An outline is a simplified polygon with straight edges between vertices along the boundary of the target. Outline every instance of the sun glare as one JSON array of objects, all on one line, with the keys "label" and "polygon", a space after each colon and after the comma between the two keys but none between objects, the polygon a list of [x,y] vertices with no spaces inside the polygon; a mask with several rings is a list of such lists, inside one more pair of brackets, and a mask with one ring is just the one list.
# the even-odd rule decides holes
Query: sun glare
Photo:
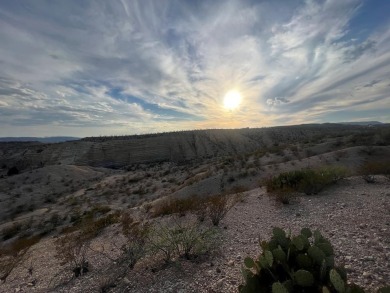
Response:
[{"label": "sun glare", "polygon": [[233,110],[237,108],[240,105],[241,101],[241,94],[237,91],[232,90],[232,91],[227,92],[224,97],[224,107],[229,110]]}]

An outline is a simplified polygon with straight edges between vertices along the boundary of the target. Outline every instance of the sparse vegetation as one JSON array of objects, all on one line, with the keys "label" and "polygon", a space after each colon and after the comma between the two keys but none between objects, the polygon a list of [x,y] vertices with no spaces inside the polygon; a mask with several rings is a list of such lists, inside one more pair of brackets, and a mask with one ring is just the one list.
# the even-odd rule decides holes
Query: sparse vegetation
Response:
[{"label": "sparse vegetation", "polygon": [[68,265],[70,271],[72,271],[75,277],[81,276],[89,271],[89,264],[87,260],[87,250],[90,243],[90,238],[86,235],[79,231],[63,236],[56,241],[56,258],[60,261],[62,265]]},{"label": "sparse vegetation", "polygon": [[208,214],[214,226],[218,226],[220,222],[225,216],[231,207],[232,206],[227,195],[213,195],[215,196],[211,196],[208,200]]},{"label": "sparse vegetation", "polygon": [[123,213],[121,220],[123,234],[127,237],[127,242],[121,248],[122,252],[122,256],[120,258],[120,263],[124,265],[128,269],[133,269],[136,263],[143,257],[144,257],[147,251],[147,240],[150,229],[149,225],[141,223],[136,221],[127,213]]},{"label": "sparse vegetation", "polygon": [[[300,193],[317,194],[346,175],[345,169],[337,167],[316,168],[320,164],[346,164],[353,175],[360,175],[369,183],[379,183],[371,186],[364,184],[360,178],[350,178],[341,184],[340,189],[351,186],[359,199],[374,198],[368,190],[379,189],[378,198],[387,207],[382,190],[387,184],[381,175],[389,176],[388,125],[382,129],[329,130],[324,126],[300,126],[295,128],[277,129],[248,129],[236,135],[250,138],[241,147],[234,148],[235,140],[230,143],[219,142],[219,135],[204,141],[201,136],[193,141],[205,143],[204,150],[194,145],[194,152],[186,152],[186,144],[182,145],[185,156],[175,152],[167,160],[150,163],[130,162],[139,159],[138,149],[127,155],[119,156],[127,163],[122,167],[119,162],[109,170],[97,167],[67,165],[70,159],[54,155],[50,145],[45,146],[45,152],[40,152],[24,147],[16,153],[11,150],[2,153],[5,157],[0,176],[0,202],[3,206],[1,236],[4,242],[0,246],[0,276],[4,281],[12,271],[9,283],[25,279],[20,272],[27,273],[28,262],[42,251],[42,246],[52,241],[56,243],[56,258],[52,261],[66,265],[59,274],[62,282],[65,276],[79,277],[93,268],[93,274],[74,283],[84,287],[88,278],[95,281],[94,288],[104,292],[111,292],[114,285],[122,286],[125,274],[135,284],[131,278],[160,269],[180,267],[187,269],[190,261],[202,259],[216,248],[223,236],[237,232],[246,238],[235,238],[237,246],[228,238],[228,251],[221,256],[228,266],[236,266],[241,256],[235,254],[240,243],[252,244],[256,235],[249,235],[237,228],[237,212],[244,217],[251,214],[251,226],[263,221],[265,210],[262,205],[253,215],[249,205],[260,204],[281,214],[283,219],[286,214],[298,223],[312,215],[311,207],[319,200],[348,214],[353,206],[339,198],[335,204],[323,197],[294,199]],[[109,142],[111,138],[96,138],[97,142],[86,140],[91,147],[85,148],[82,160],[74,153],[74,162],[92,163],[96,166],[104,165],[88,149],[100,150],[100,140]],[[387,252],[387,247],[383,246],[384,232],[359,224],[358,232],[362,235],[362,245],[369,240],[366,230],[375,230],[379,239],[371,254],[377,258],[376,249]],[[288,204],[293,201],[296,205],[278,210],[280,205],[269,205],[258,185],[266,186],[269,194],[279,203]],[[212,265],[211,275],[220,274],[221,258],[217,257],[200,266]],[[380,283],[378,270],[368,270],[371,276],[356,279],[361,285],[368,280]],[[154,160],[157,153],[162,154],[165,148],[158,152],[142,152],[142,160]],[[35,270],[37,283],[45,290],[41,270]],[[42,164],[36,161],[40,154],[53,157]],[[28,249],[43,237],[52,235],[35,249]],[[223,291],[227,287],[220,281],[212,290]],[[6,176],[12,165],[20,168],[17,173]],[[238,201],[227,220],[222,221],[231,208]],[[17,156],[25,151],[25,163]],[[68,154],[74,151],[71,145],[66,144]],[[102,157],[111,156],[107,147]],[[63,145],[57,145],[55,154],[59,153]],[[360,191],[351,182],[364,186]],[[249,268],[255,276],[257,267]],[[335,216],[327,211],[330,220]],[[105,158],[108,163],[116,158]],[[35,275],[30,282],[35,286]],[[356,168],[363,159],[368,160]],[[97,262],[87,263],[96,257]],[[161,264],[162,259],[171,265]],[[190,269],[197,269],[193,262]],[[295,236],[289,239],[294,244]],[[101,249],[92,250],[101,244]],[[99,257],[107,257],[103,262]],[[87,255],[95,256],[89,260]],[[277,284],[275,290],[282,288]],[[359,221],[360,213],[355,218]],[[7,224],[12,219],[14,224]]]},{"label": "sparse vegetation", "polygon": [[165,262],[169,262],[173,260],[174,257],[182,257],[188,260],[195,259],[203,255],[205,255],[213,251],[217,246],[217,230],[202,225],[198,222],[182,221],[176,218],[171,223],[165,224],[156,224],[148,235],[148,242],[153,252],[161,254]]},{"label": "sparse vegetation", "polygon": [[367,161],[362,164],[358,170],[358,174],[362,175],[363,179],[368,183],[374,183],[376,178],[372,175],[384,175],[390,178],[390,161],[388,160],[377,162],[379,161]]},{"label": "sparse vegetation", "polygon": [[178,214],[180,216],[184,216],[188,212],[192,213],[198,216],[199,221],[203,221],[207,214],[211,220],[213,224],[217,226],[222,219],[226,214],[231,207],[233,202],[229,201],[228,195],[224,194],[217,194],[219,195],[208,196],[202,197],[192,196],[184,198],[171,198],[160,203],[153,208],[152,216],[155,217],[166,215]]},{"label": "sparse vegetation", "polygon": [[316,194],[326,187],[336,182],[344,177],[346,173],[346,169],[339,167],[325,167],[318,169],[307,169],[288,172],[282,173],[277,176],[267,179],[265,182],[266,187],[268,192],[272,194],[278,193],[282,193],[303,192],[308,195],[312,194]]},{"label": "sparse vegetation", "polygon": [[0,280],[5,282],[8,277],[13,270],[19,265],[23,262],[26,255],[31,246],[32,246],[40,241],[40,236],[34,236],[32,237],[28,237],[20,238],[16,240],[4,247],[0,248]]}]

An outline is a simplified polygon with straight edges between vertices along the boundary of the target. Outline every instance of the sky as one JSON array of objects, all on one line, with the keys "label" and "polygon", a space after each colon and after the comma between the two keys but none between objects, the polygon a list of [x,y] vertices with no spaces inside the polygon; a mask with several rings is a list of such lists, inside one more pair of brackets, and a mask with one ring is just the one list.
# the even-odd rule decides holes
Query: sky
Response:
[{"label": "sky", "polygon": [[[390,121],[390,0],[212,0],[111,0],[68,0],[0,1],[0,136],[47,136],[66,135],[82,137],[87,136],[136,134],[195,129],[261,127],[310,123],[354,121]],[[241,102],[237,108],[231,109],[224,107],[224,97],[231,90],[241,95]]]}]

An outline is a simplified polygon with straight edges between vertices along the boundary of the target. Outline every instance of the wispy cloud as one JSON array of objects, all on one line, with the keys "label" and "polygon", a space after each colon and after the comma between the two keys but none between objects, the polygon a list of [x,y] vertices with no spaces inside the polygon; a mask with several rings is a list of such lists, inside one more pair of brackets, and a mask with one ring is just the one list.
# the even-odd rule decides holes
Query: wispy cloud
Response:
[{"label": "wispy cloud", "polygon": [[[65,1],[61,2],[43,1],[4,2],[0,5],[0,121],[3,126],[0,135],[24,135],[32,131],[49,135],[60,130],[72,135],[90,135],[165,131],[179,129],[259,126],[311,122],[342,121],[348,111],[348,119],[356,120],[372,118],[372,111],[390,109],[390,37],[389,20],[385,17],[368,17],[366,11],[376,11],[369,1],[354,0],[300,1],[177,1],[122,1]],[[226,111],[223,107],[223,95],[231,89],[239,90],[243,96],[243,102],[237,111]],[[382,115],[383,119],[390,121],[389,115]],[[366,21],[367,29],[361,26]]]}]

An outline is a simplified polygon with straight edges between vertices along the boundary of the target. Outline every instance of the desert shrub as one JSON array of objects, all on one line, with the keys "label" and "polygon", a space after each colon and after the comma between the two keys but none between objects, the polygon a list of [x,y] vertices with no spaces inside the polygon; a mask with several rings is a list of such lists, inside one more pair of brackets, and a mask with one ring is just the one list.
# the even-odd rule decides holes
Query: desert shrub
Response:
[{"label": "desert shrub", "polygon": [[347,283],[347,278],[345,270],[341,267],[335,267],[334,258],[334,252],[331,243],[317,230],[313,233],[307,228],[302,229],[300,234],[295,236],[286,235],[285,231],[279,228],[274,228],[271,240],[261,242],[262,253],[256,260],[248,257],[244,260],[245,267],[242,272],[246,283],[239,286],[239,292],[339,292],[364,292],[362,289],[355,285]]},{"label": "desert shrub", "polygon": [[198,216],[198,221],[203,222],[208,215],[214,225],[217,226],[232,206],[235,201],[229,201],[229,198],[227,194],[220,194],[211,196],[203,197],[192,196],[184,198],[172,198],[168,200],[162,202],[153,209],[152,216],[155,217],[166,215],[170,215],[177,214],[180,216],[184,216],[188,211]]},{"label": "desert shrub", "polygon": [[229,199],[227,195],[213,195],[215,196],[210,196],[208,199],[208,214],[214,226],[218,226],[220,222],[225,216],[232,206],[229,201]]},{"label": "desert shrub", "polygon": [[207,254],[213,251],[217,246],[218,241],[216,229],[210,228],[202,225],[198,222],[192,222],[188,221],[180,223],[178,219],[174,219],[174,223],[162,224],[158,224],[152,227],[147,237],[148,245],[150,246],[151,252],[162,254],[165,262],[170,262],[175,257],[179,257],[191,260]]},{"label": "desert shrub", "polygon": [[194,205],[192,210],[191,212],[196,215],[198,221],[200,222],[204,222],[207,216],[208,212],[208,203],[207,198],[201,198],[203,199],[198,199]]},{"label": "desert shrub", "polygon": [[0,256],[8,255],[12,256],[16,256],[22,251],[29,248],[40,241],[40,237],[38,236],[34,236],[32,237],[28,237],[20,238],[0,249]]},{"label": "desert shrub", "polygon": [[22,263],[30,247],[39,242],[40,237],[36,236],[30,237],[20,238],[14,241],[10,244],[0,249],[0,280],[5,282],[10,273],[21,263]]},{"label": "desert shrub", "polygon": [[113,289],[116,285],[115,284],[115,279],[111,276],[104,276],[101,278],[99,278],[98,283],[98,288],[99,288],[98,292],[103,293],[109,292],[112,287]]},{"label": "desert shrub", "polygon": [[120,216],[119,212],[115,212],[99,218],[95,220],[93,219],[86,219],[85,221],[81,222],[81,229],[83,233],[87,237],[93,238],[100,234],[101,231],[105,228],[111,225],[119,222],[119,218]]},{"label": "desert shrub", "polygon": [[148,234],[150,230],[149,225],[135,221],[128,213],[123,213],[121,218],[122,230],[123,234],[127,237],[127,241],[121,248],[122,254],[120,258],[120,263],[124,264],[127,269],[133,269],[136,263],[143,257],[144,257],[147,251],[147,240]]},{"label": "desert shrub", "polygon": [[61,265],[68,265],[69,269],[73,272],[74,276],[77,277],[81,276],[89,271],[89,264],[87,260],[87,252],[90,242],[90,238],[82,232],[78,231],[77,232],[65,235],[60,238],[56,240],[56,252],[55,256],[61,263]]},{"label": "desert shrub", "polygon": [[287,205],[288,203],[289,205],[291,201],[295,196],[296,195],[293,190],[289,189],[284,189],[275,192],[272,194],[277,202]]},{"label": "desert shrub", "polygon": [[246,187],[242,185],[237,185],[231,188],[227,191],[224,193],[227,194],[241,193],[249,190],[248,187]]},{"label": "desert shrub", "polygon": [[318,169],[311,169],[299,170],[288,172],[282,173],[277,176],[270,178],[265,181],[266,188],[269,193],[284,192],[289,192],[294,191],[303,192],[307,194],[315,194],[319,192],[326,187],[336,182],[340,179],[344,177],[346,173],[346,169],[339,167],[325,167]]},{"label": "desert shrub", "polygon": [[178,198],[170,198],[166,200],[163,201],[156,206],[154,208],[152,214],[153,217],[164,216],[162,215],[180,214],[181,216],[185,215],[186,212],[191,211],[197,209],[197,206],[200,202],[201,201],[194,196],[190,196],[192,197]]},{"label": "desert shrub", "polygon": [[358,174],[362,175],[364,180],[368,183],[375,183],[375,178],[371,175],[384,175],[388,177],[390,177],[390,160],[386,160],[379,162],[371,161],[367,161],[362,164],[358,170]]}]

